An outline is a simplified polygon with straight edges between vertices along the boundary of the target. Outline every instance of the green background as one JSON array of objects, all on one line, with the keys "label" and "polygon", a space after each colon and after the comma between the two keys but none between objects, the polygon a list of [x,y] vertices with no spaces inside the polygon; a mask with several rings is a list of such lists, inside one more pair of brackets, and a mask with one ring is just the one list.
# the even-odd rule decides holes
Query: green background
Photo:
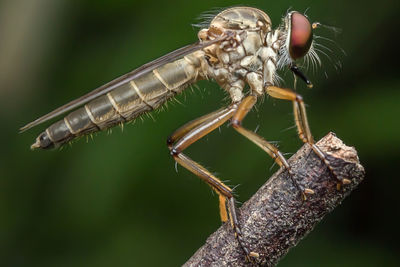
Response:
[{"label": "green background", "polygon": [[[169,155],[164,141],[172,131],[188,121],[220,107],[225,95],[214,82],[199,82],[199,88],[178,97],[183,104],[171,103],[167,112],[154,113],[153,118],[126,125],[123,132],[115,127],[112,134],[100,133],[86,143],[83,139],[61,150],[47,151],[30,151],[29,147],[44,127],[38,127],[19,135],[18,127],[82,94],[159,56],[196,40],[196,30],[190,26],[202,12],[215,8],[241,4],[254,6],[266,11],[276,26],[289,7],[302,12],[307,10],[310,19],[341,28],[344,32],[336,36],[324,30],[319,34],[334,39],[336,45],[328,41],[322,43],[332,49],[331,61],[340,60],[342,67],[336,70],[328,59],[322,56],[324,65],[313,73],[312,69],[305,71],[316,86],[311,90],[302,85],[298,89],[307,103],[311,129],[317,140],[333,130],[345,143],[356,147],[367,174],[364,182],[341,206],[326,217],[321,224],[280,262],[280,266],[399,266],[399,179],[398,175],[400,139],[399,112],[400,86],[398,53],[399,1],[376,1],[209,1],[82,1],[26,0],[0,2],[0,176],[0,261],[2,266],[176,266],[185,262],[220,225],[216,195],[192,174],[180,167],[176,173],[173,159]],[[188,149],[188,154],[214,171],[231,185],[241,184],[236,190],[240,201],[246,201],[277,168],[266,154],[228,127],[223,126]],[[260,125],[258,133],[270,140],[278,141],[282,152],[294,153],[302,144],[297,138],[293,123],[291,103],[267,98],[257,111],[251,113],[245,123],[251,130]],[[292,84],[292,76],[287,73],[283,75],[289,88]],[[346,55],[340,52],[339,46],[345,50]]]}]

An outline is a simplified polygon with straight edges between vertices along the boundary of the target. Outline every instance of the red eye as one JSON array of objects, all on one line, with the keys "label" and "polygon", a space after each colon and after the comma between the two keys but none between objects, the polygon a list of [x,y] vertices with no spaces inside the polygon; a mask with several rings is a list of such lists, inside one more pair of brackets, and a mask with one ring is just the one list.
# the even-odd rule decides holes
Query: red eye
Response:
[{"label": "red eye", "polygon": [[310,48],[312,41],[313,36],[311,24],[305,16],[297,12],[291,13],[291,25],[289,45],[289,53],[291,57],[295,60],[302,57],[307,54]]}]

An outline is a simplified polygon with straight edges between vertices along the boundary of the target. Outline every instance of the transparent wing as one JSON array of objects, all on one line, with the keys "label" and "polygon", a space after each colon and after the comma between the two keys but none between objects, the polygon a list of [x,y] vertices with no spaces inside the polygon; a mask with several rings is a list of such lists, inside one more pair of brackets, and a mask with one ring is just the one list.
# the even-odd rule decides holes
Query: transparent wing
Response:
[{"label": "transparent wing", "polygon": [[184,56],[211,45],[222,41],[228,38],[227,34],[209,41],[199,42],[182,47],[148,63],[126,74],[121,76],[102,86],[97,88],[90,92],[64,105],[41,117],[31,122],[20,128],[20,132],[23,132],[31,128],[65,113],[85,104],[94,99],[109,92],[118,87],[140,76],[150,72],[155,69],[165,64],[173,61]]}]

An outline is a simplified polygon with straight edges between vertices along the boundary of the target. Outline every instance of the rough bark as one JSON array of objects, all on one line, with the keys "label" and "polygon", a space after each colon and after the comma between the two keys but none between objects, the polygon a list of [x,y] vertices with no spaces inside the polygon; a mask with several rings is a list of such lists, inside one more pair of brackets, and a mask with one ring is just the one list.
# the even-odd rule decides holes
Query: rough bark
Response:
[{"label": "rough bark", "polygon": [[[259,253],[260,257],[255,265],[268,266],[276,265],[281,257],[283,256],[304,237],[305,237],[322,218],[340,204],[345,197],[349,195],[351,191],[357,187],[364,177],[364,168],[360,165],[356,150],[352,147],[348,147],[331,132],[316,144],[327,154],[332,167],[339,176],[351,180],[350,184],[343,186],[341,190],[337,190],[337,181],[331,174],[326,166],[311,149],[306,143],[298,152],[289,159],[289,163],[296,175],[295,179],[302,185],[313,190],[315,194],[309,196],[306,202],[302,200],[300,193],[292,183],[286,170],[282,168],[275,173],[240,209],[239,218],[242,228],[243,236],[252,251]],[[250,266],[255,264],[245,261],[244,253],[239,247],[229,224],[225,223],[207,239],[205,243],[183,266]]]}]

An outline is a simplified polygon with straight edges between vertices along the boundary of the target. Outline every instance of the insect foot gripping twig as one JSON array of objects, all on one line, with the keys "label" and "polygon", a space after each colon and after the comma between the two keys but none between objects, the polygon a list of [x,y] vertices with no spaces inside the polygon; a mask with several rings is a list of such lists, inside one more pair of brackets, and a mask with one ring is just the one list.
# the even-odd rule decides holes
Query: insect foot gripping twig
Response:
[{"label": "insect foot gripping twig", "polygon": [[[341,203],[344,198],[349,195],[351,191],[357,187],[364,177],[364,168],[360,165],[356,150],[352,147],[348,147],[331,132],[317,143],[321,150],[329,155],[332,166],[337,173],[350,179],[351,183],[343,187],[339,192],[336,188],[336,180],[331,178],[331,174],[319,157],[311,151],[310,146],[305,145],[293,156],[288,160],[296,176],[296,180],[305,187],[313,189],[315,193],[303,201],[298,191],[289,178],[286,170],[282,168],[278,171],[259,189],[257,193],[240,208],[239,222],[241,223],[243,236],[252,251],[259,253],[257,264],[264,266],[272,266],[305,236],[306,236],[323,217]],[[243,253],[235,239],[228,224],[225,224],[208,238],[205,245],[198,250],[183,266],[250,266],[254,264],[245,261]]]}]

